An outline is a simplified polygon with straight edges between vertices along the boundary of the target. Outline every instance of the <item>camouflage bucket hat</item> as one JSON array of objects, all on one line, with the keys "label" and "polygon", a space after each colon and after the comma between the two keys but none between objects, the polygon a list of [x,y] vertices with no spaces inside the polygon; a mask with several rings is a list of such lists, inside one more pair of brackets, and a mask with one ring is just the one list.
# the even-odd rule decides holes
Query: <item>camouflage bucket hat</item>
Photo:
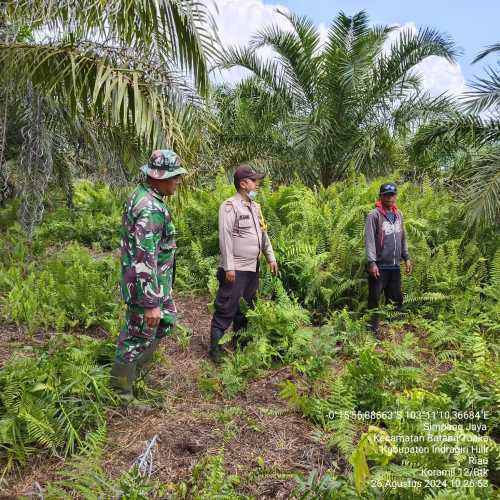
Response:
[{"label": "camouflage bucket hat", "polygon": [[155,150],[151,155],[148,164],[141,167],[141,171],[150,177],[156,179],[167,179],[179,175],[183,175],[187,173],[185,169],[181,167],[181,163],[179,158],[175,152],[171,150]]}]

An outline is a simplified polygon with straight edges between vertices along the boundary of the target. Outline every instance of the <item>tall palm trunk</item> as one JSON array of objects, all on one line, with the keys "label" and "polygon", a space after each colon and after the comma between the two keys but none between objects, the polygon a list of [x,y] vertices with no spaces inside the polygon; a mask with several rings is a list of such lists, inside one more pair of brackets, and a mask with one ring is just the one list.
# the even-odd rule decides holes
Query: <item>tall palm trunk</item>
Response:
[{"label": "tall palm trunk", "polygon": [[0,207],[12,194],[13,190],[12,186],[9,182],[6,161],[6,144],[7,128],[8,124],[7,120],[8,116],[9,98],[9,93],[8,89],[4,89],[3,96],[0,96]]}]

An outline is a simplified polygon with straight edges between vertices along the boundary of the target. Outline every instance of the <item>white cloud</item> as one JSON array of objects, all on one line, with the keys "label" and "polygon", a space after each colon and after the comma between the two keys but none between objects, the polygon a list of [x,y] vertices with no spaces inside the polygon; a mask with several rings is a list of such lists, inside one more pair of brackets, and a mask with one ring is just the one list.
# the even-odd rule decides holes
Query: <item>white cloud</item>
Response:
[{"label": "white cloud", "polygon": [[[442,57],[434,56],[429,56],[420,63],[415,66],[415,70],[420,76],[422,80],[422,85],[424,89],[429,91],[434,97],[446,93],[451,96],[456,96],[462,93],[465,89],[465,79],[461,68],[459,64],[451,63]],[[414,22],[410,22],[403,25],[393,24],[396,29],[390,34],[385,45],[385,51],[389,51],[391,44],[395,42],[399,36],[400,31],[407,30],[415,34],[418,28]]]},{"label": "white cloud", "polygon": [[422,76],[423,87],[428,90],[432,95],[436,96],[446,92],[451,96],[456,96],[462,93],[465,89],[465,79],[460,65],[448,62],[445,58],[436,56],[430,56],[421,62],[416,68]]},{"label": "white cloud", "polygon": [[320,44],[324,44],[328,41],[329,28],[325,23],[321,23],[318,25],[318,29],[320,37]]},{"label": "white cloud", "polygon": [[[288,8],[282,5],[278,4],[273,5],[265,4],[260,0],[205,0],[213,14],[219,30],[219,36],[224,46],[238,46],[242,47],[247,45],[254,34],[261,29],[272,24],[276,24],[285,29],[289,29],[290,25],[286,19],[275,11],[289,12]],[[235,68],[230,70],[221,72],[221,75],[214,75],[217,80],[222,79],[230,83],[237,82],[247,74],[245,70],[239,68]],[[270,50],[263,49],[260,54],[270,57],[272,53]]]},{"label": "white cloud", "polygon": [[238,44],[246,44],[254,33],[263,27],[272,23],[287,24],[286,20],[275,11],[278,9],[285,12],[289,12],[288,8],[280,4],[270,5],[265,4],[260,0],[212,0],[217,7],[218,13],[214,13],[223,41],[231,45]]},{"label": "white cloud", "polygon": [[[282,11],[289,12],[288,8],[279,4],[265,4],[260,0],[205,0],[211,9],[219,29],[219,35],[224,46],[245,46],[257,31],[272,24],[277,24],[286,29],[290,27],[285,18],[277,13],[277,9]],[[430,56],[415,67],[421,76],[423,87],[433,95],[438,95],[446,91],[451,95],[459,95],[465,88],[465,80],[460,65],[450,63],[443,57]],[[228,71],[224,71],[214,77],[217,81],[224,80],[230,83],[235,83],[249,73],[237,67]],[[393,25],[399,28],[391,34],[386,45],[386,51],[390,48],[391,43],[397,38],[400,30],[409,29],[416,32],[417,28],[414,22],[410,22],[403,25]],[[318,27],[322,42],[327,41],[328,27],[322,22]],[[263,56],[271,57],[273,53],[265,48],[262,52]],[[218,12],[212,7],[216,5]]]}]

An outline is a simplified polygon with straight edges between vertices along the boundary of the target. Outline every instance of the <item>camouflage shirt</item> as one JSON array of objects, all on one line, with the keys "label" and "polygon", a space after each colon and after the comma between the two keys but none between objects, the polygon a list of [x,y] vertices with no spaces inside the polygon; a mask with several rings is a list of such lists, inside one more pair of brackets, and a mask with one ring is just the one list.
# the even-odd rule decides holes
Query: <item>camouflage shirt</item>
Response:
[{"label": "camouflage shirt", "polygon": [[122,221],[121,234],[121,290],[124,301],[129,305],[150,308],[160,306],[164,303],[164,299],[171,294],[171,276],[173,269],[176,246],[175,235],[175,229],[168,209],[159,193],[147,184],[141,184],[136,188],[127,201]]}]

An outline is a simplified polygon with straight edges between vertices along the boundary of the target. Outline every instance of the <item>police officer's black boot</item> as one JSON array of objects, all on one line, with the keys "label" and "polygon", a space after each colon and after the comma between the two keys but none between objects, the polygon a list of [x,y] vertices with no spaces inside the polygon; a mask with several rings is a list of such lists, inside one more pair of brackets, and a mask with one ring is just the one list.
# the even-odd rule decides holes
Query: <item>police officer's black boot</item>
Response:
[{"label": "police officer's black boot", "polygon": [[222,349],[219,343],[220,339],[224,336],[224,331],[221,329],[216,327],[212,327],[210,333],[210,349],[209,353],[210,357],[215,364],[219,364],[222,360]]}]

